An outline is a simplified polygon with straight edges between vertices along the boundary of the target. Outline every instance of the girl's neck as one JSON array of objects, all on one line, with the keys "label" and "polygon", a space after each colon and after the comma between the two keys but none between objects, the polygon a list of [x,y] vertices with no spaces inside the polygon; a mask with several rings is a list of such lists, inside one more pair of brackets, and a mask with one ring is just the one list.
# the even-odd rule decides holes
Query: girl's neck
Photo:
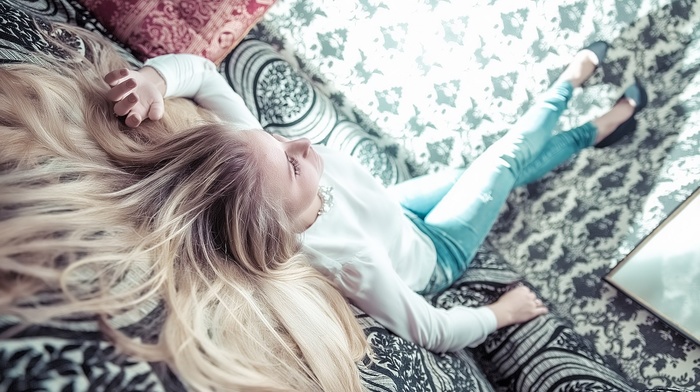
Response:
[{"label": "girl's neck", "polygon": [[304,231],[311,227],[316,221],[318,217],[330,211],[333,205],[333,188],[328,186],[320,186],[316,197],[311,205],[301,216],[302,223],[301,227],[305,227]]}]

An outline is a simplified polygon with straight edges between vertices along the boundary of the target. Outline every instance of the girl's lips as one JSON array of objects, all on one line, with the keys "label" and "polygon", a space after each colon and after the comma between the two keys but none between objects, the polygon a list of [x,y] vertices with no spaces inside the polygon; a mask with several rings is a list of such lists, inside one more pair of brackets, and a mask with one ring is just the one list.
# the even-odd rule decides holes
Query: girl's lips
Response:
[{"label": "girl's lips", "polygon": [[323,172],[324,167],[324,163],[322,157],[317,153],[313,147],[310,147],[310,149],[313,153],[316,161],[316,166],[318,170],[319,174]]}]

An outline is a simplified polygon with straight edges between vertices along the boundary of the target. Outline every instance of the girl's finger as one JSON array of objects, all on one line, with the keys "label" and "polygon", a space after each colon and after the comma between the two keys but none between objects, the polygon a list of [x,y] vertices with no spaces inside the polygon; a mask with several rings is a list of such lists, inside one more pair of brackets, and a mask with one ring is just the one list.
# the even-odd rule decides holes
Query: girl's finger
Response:
[{"label": "girl's finger", "polygon": [[133,79],[129,78],[113,87],[108,91],[107,95],[107,99],[113,102],[117,102],[123,99],[136,88],[136,83]]},{"label": "girl's finger", "polygon": [[159,120],[163,117],[164,111],[164,106],[162,102],[156,102],[151,105],[148,115],[148,119],[155,121]]},{"label": "girl's finger", "polygon": [[123,99],[117,102],[114,106],[114,113],[119,116],[125,115],[131,111],[138,103],[138,97],[133,93],[128,95]]},{"label": "girl's finger", "polygon": [[137,113],[130,113],[125,120],[125,124],[130,127],[134,128],[140,125],[140,124],[142,120],[141,116]]},{"label": "girl's finger", "polygon": [[129,76],[130,70],[123,68],[122,69],[118,69],[110,72],[104,76],[103,80],[109,85],[113,87],[114,86],[119,83],[124,79]]}]

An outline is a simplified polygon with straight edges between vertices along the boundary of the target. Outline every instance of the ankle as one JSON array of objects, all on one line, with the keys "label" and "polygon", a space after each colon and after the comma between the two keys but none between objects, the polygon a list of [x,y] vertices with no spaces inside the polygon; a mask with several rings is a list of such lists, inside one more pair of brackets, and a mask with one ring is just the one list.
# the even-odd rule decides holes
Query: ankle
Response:
[{"label": "ankle", "polygon": [[623,123],[633,116],[635,107],[635,102],[627,98],[623,98],[616,103],[607,113],[593,120],[593,124],[597,127],[597,131],[596,137],[593,145],[597,144],[608,136]]},{"label": "ankle", "polygon": [[607,121],[602,117],[599,117],[592,122],[596,128],[596,135],[594,140],[593,145],[597,145],[604,139],[612,133],[617,126],[613,122]]},{"label": "ankle", "polygon": [[594,73],[599,61],[595,54],[591,51],[586,49],[577,53],[572,61],[562,74],[560,80],[569,82],[575,87],[579,87]]}]

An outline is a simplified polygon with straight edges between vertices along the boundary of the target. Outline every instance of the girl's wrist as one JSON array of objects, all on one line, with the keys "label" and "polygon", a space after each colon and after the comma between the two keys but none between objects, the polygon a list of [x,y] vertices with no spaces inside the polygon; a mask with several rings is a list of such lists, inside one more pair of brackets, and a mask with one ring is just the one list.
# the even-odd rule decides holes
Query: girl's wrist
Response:
[{"label": "girl's wrist", "polygon": [[138,71],[138,72],[144,76],[147,80],[147,81],[151,83],[156,87],[160,94],[164,97],[167,90],[167,85],[165,80],[159,72],[154,68],[150,66],[145,66]]},{"label": "girl's wrist", "polygon": [[496,318],[497,324],[497,329],[507,326],[512,324],[512,316],[509,311],[507,311],[498,301],[493,303],[485,306],[493,312]]}]

